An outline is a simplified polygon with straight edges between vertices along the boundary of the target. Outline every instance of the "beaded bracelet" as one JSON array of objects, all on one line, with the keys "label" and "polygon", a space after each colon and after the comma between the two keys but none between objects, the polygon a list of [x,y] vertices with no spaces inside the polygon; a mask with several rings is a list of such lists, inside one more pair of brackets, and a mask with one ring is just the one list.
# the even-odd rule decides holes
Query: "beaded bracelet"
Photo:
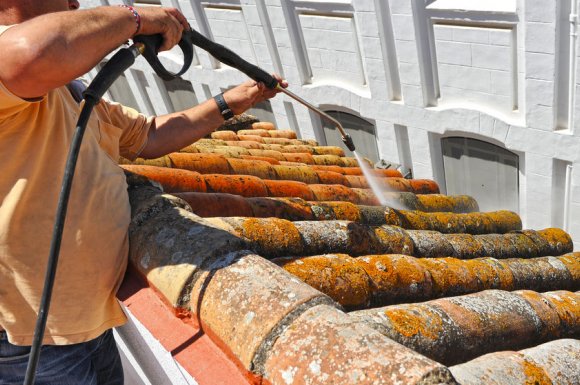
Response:
[{"label": "beaded bracelet", "polygon": [[134,35],[137,35],[141,28],[141,18],[139,14],[134,7],[127,5],[126,5],[122,4],[124,5],[119,5],[119,7],[122,7],[127,9],[130,10],[133,15],[135,19],[136,25],[136,30]]}]

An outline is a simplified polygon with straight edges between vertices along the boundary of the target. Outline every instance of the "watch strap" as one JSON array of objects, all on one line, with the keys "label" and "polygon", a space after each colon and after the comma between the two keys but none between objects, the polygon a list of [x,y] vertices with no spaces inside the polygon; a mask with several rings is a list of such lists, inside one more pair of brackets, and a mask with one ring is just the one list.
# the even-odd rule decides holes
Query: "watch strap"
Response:
[{"label": "watch strap", "polygon": [[230,109],[223,96],[223,92],[213,97],[215,101],[218,106],[220,113],[224,119],[225,120],[231,119],[234,115],[233,111]]}]

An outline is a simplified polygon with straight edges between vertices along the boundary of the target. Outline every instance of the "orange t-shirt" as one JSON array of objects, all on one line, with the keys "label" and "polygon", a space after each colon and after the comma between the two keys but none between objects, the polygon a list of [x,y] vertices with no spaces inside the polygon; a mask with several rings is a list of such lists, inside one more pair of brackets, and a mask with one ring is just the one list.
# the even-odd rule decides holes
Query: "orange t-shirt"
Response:
[{"label": "orange t-shirt", "polygon": [[[115,295],[126,269],[128,250],[127,230],[130,219],[130,209],[124,173],[116,163],[119,155],[134,159],[146,143],[151,120],[133,110],[114,103],[101,101],[93,112],[84,137],[77,165],[69,203],[56,278],[44,341],[45,344],[72,344],[94,339],[106,330],[124,323],[125,317]],[[51,91],[38,102],[26,101],[14,95],[0,82],[0,204],[0,328],[5,329],[12,344],[31,345],[42,290],[57,203],[67,155],[80,109],[65,86]]]}]

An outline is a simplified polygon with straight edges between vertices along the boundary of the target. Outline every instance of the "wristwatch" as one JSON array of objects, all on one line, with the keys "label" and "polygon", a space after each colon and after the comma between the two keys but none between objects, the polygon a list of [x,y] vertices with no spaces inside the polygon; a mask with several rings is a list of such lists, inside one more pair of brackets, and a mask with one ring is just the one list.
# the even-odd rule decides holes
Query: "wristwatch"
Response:
[{"label": "wristwatch", "polygon": [[219,95],[214,96],[214,100],[215,100],[218,106],[220,113],[224,119],[225,120],[231,119],[234,115],[233,111],[230,108],[227,104],[223,96],[223,93],[217,94]]}]

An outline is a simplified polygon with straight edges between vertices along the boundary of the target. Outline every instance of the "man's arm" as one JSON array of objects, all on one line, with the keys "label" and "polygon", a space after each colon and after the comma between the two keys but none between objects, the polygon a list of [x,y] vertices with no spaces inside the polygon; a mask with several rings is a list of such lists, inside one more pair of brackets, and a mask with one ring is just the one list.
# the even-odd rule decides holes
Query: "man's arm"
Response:
[{"label": "man's arm", "polygon": [[[184,111],[156,117],[150,130],[147,144],[139,156],[145,158],[156,158],[185,147],[212,132],[222,124],[224,120],[215,101],[210,99],[194,107]],[[252,81],[248,81],[224,93],[224,99],[234,114],[240,114],[258,103],[274,96],[278,91],[267,89],[263,84]],[[287,82],[282,80],[278,75],[274,75],[283,88],[288,86]]]},{"label": "man's arm", "polygon": [[[0,47],[2,47],[2,59],[0,63],[0,79],[10,91],[23,98],[33,98],[41,96],[53,89],[64,85],[87,72],[97,64],[109,53],[133,36],[136,31],[136,21],[134,16],[128,9],[121,7],[99,7],[94,9],[51,13],[39,16],[21,23],[9,29],[0,36]],[[150,7],[152,8],[137,8],[141,18],[140,34],[162,34],[164,38],[163,50],[168,50],[180,41],[182,30],[188,26],[184,16],[175,9]]]}]

